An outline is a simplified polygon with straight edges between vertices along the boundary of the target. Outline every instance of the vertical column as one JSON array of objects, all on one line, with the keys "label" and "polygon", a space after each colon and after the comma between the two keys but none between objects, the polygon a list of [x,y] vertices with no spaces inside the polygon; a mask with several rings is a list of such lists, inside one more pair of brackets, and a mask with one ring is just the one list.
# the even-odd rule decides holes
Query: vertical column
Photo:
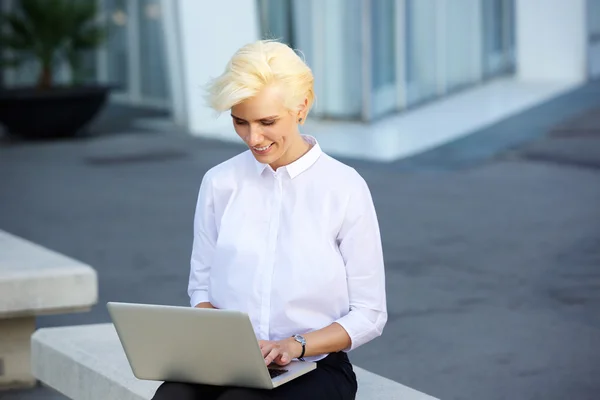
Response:
[{"label": "vertical column", "polygon": [[517,49],[516,66],[517,77],[522,80],[531,81],[555,80],[574,82],[583,82],[587,79],[586,66],[587,61],[586,14],[586,0],[517,0],[516,7],[516,45]]},{"label": "vertical column", "polygon": [[374,115],[373,104],[373,87],[372,83],[374,71],[373,70],[373,58],[371,53],[374,51],[373,46],[373,40],[372,11],[372,0],[362,0],[360,4],[361,8],[361,19],[360,23],[361,41],[360,39],[362,57],[361,58],[361,79],[362,83],[361,88],[362,100],[361,119],[366,122],[370,121]]},{"label": "vertical column", "polygon": [[184,71],[182,64],[183,57],[181,49],[182,45],[179,26],[179,15],[178,10],[179,2],[174,2],[170,0],[161,0],[161,5],[163,12],[163,19],[164,29],[162,33],[164,37],[167,72],[167,82],[169,86],[170,99],[170,107],[172,111],[172,118],[177,125],[185,127],[187,126],[188,119],[185,88]]},{"label": "vertical column", "polygon": [[[108,43],[104,42],[103,44],[99,46],[96,50],[96,78],[99,83],[105,84],[109,82],[108,71]],[[109,13],[106,4],[106,0],[96,0],[97,7],[102,19],[104,26],[106,27],[108,23]]]},{"label": "vertical column", "polygon": [[140,54],[139,17],[138,11],[139,7],[139,0],[131,0],[126,3],[127,7],[127,25],[126,23],[127,33],[128,67],[128,77],[129,87],[128,98],[130,102],[137,103],[141,102],[141,69]]},{"label": "vertical column", "polygon": [[407,107],[408,97],[406,79],[407,58],[406,45],[407,36],[406,31],[406,0],[396,0],[395,15],[394,35],[396,39],[395,44],[396,85],[397,95],[399,109],[403,109]]},{"label": "vertical column", "polygon": [[600,2],[597,0],[587,0],[587,22],[588,30],[587,28],[588,52],[588,71],[590,79],[595,79],[600,77]]}]

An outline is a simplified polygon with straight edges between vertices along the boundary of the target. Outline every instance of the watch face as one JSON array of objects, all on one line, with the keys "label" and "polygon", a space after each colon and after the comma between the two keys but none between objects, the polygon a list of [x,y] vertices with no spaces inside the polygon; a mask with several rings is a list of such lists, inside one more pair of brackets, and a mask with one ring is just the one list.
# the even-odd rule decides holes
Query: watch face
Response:
[{"label": "watch face", "polygon": [[304,345],[305,344],[305,340],[303,336],[297,334],[293,336],[295,337],[294,338],[299,342]]}]

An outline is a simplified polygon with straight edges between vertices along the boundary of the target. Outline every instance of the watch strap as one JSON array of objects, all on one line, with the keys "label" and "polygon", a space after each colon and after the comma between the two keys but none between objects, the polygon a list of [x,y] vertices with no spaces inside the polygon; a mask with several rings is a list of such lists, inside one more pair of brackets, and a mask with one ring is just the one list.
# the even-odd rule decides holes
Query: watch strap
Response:
[{"label": "watch strap", "polygon": [[299,335],[294,335],[293,337],[297,342],[301,344],[302,348],[302,351],[299,357],[298,356],[298,360],[303,361],[305,361],[303,357],[304,357],[305,352],[306,348],[306,342],[303,336]]}]

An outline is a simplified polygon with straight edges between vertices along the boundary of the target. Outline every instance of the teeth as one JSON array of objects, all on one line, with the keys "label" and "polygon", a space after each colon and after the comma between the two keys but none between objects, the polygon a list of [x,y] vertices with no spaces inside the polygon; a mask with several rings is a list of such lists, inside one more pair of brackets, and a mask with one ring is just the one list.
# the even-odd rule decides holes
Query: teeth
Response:
[{"label": "teeth", "polygon": [[254,147],[255,150],[259,151],[263,151],[267,150],[270,146],[271,145],[264,147]]}]

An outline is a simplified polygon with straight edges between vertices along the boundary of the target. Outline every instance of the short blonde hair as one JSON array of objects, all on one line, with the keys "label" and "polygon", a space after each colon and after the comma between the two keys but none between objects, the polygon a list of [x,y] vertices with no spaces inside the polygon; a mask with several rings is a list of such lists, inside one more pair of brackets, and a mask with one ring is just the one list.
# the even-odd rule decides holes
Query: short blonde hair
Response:
[{"label": "short blonde hair", "polygon": [[228,63],[224,72],[218,77],[209,82],[207,89],[207,100],[210,107],[219,112],[225,111],[242,102],[259,94],[262,89],[271,84],[279,85],[282,89],[283,101],[286,108],[291,111],[297,111],[300,104],[304,104],[304,98],[308,100],[306,115],[314,103],[314,78],[311,70],[295,51],[285,44],[272,40],[261,40],[246,45],[239,49],[232,57]]}]

